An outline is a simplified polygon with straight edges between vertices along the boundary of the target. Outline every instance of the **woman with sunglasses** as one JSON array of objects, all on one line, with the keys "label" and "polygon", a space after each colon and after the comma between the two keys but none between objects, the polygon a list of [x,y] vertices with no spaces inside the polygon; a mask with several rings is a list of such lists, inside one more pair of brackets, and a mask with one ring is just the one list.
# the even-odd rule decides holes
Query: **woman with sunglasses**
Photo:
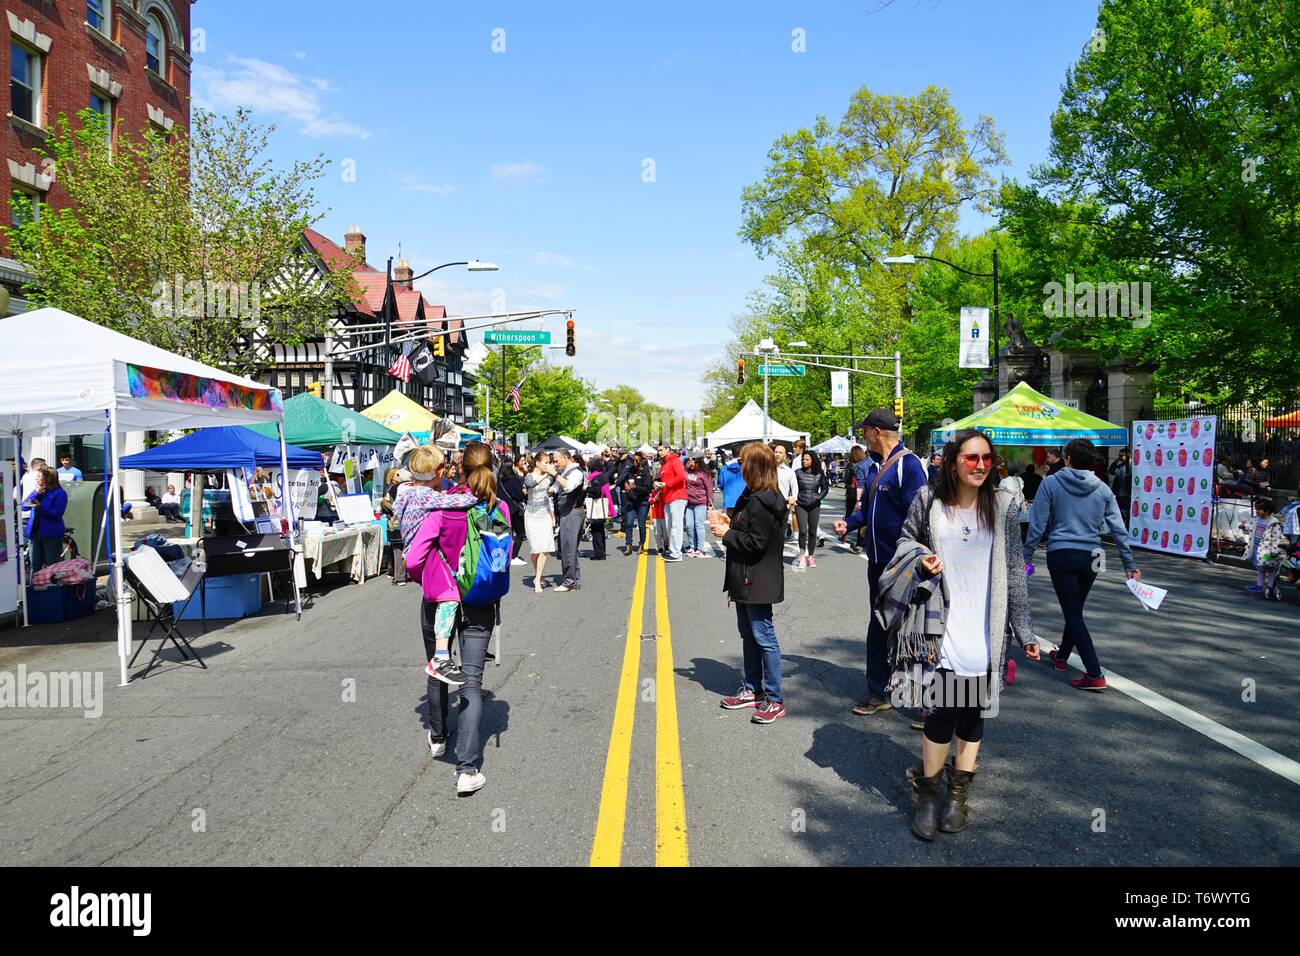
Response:
[{"label": "woman with sunglasses", "polygon": [[[919,489],[900,534],[899,553],[923,545],[931,552],[919,560],[922,579],[939,579],[944,609],[942,628],[924,677],[928,710],[923,729],[921,765],[910,770],[917,797],[912,830],[920,838],[933,841],[937,830],[956,833],[966,826],[969,796],[983,733],[983,713],[996,710],[1006,658],[1008,625],[1031,659],[1038,659],[1037,642],[1033,634],[1019,524],[1019,507],[1013,494],[995,489],[990,479],[997,461],[990,440],[977,429],[964,429],[945,445],[941,467],[934,484]],[[940,804],[940,781],[954,735],[957,739],[955,762],[947,768],[947,788]],[[904,680],[901,673],[895,676],[894,687]]]},{"label": "woman with sunglasses", "polygon": [[1028,561],[1041,541],[1046,543],[1048,571],[1065,619],[1060,647],[1048,654],[1056,670],[1065,671],[1070,653],[1077,648],[1087,673],[1071,682],[1073,688],[1102,693],[1107,686],[1096,651],[1083,616],[1083,608],[1098,571],[1102,530],[1109,530],[1129,579],[1141,580],[1130,546],[1128,533],[1112,490],[1092,470],[1098,456],[1091,441],[1076,438],[1066,445],[1064,452],[1065,467],[1042,482],[1030,513],[1030,525],[1024,549]]}]

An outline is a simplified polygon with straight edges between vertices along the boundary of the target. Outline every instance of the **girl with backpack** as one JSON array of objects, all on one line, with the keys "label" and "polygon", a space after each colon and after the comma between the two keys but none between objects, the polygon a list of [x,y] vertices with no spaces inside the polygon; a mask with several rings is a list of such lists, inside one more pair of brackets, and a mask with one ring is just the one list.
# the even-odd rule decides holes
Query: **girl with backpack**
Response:
[{"label": "girl with backpack", "polygon": [[[453,631],[460,644],[461,666],[449,665],[460,678],[461,704],[456,743],[456,787],[458,796],[470,795],[485,786],[485,777],[478,766],[483,751],[478,731],[482,712],[482,678],[490,638],[497,619],[499,600],[508,589],[511,540],[509,510],[496,496],[496,483],[489,446],[476,442],[466,447],[461,467],[466,482],[453,491],[470,498],[471,506],[433,510],[423,518],[407,549],[408,570],[422,585],[424,598],[421,611],[421,627],[428,664],[427,704],[430,727],[426,738],[432,758],[441,757],[448,749],[448,665],[439,663]],[[413,471],[426,460],[413,451],[410,466]]]}]

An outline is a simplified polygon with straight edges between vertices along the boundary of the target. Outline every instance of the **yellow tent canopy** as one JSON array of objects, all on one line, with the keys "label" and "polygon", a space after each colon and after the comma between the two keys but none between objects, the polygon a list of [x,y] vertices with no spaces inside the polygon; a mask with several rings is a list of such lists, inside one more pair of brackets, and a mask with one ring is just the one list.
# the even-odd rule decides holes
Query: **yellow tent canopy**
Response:
[{"label": "yellow tent canopy", "polygon": [[395,388],[386,396],[361,412],[362,415],[396,432],[429,433],[437,416]]}]

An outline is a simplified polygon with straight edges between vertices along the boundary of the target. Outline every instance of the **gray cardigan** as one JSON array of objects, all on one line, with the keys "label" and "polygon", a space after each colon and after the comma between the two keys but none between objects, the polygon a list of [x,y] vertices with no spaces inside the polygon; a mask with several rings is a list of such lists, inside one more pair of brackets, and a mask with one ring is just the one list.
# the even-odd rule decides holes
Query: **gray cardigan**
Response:
[{"label": "gray cardigan", "polygon": [[[1022,645],[1038,643],[1033,632],[1022,544],[1020,537],[1019,505],[1011,493],[999,490],[996,495],[996,517],[993,550],[994,555],[1004,553],[1005,561],[993,560],[990,565],[990,658],[999,691],[1002,687],[1007,647],[1007,623]],[[937,501],[933,486],[925,486],[915,495],[900,534],[900,546],[909,541],[921,543],[943,559],[944,555],[934,544],[930,531],[938,509],[944,507]]]}]

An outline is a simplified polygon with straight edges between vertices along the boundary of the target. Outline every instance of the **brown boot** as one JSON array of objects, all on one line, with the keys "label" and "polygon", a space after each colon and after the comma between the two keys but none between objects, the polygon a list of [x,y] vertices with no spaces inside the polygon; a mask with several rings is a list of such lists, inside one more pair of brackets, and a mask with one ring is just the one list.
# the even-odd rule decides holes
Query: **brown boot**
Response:
[{"label": "brown boot", "polygon": [[968,800],[970,787],[976,772],[958,770],[953,766],[947,766],[947,787],[940,814],[939,829],[947,833],[957,833],[966,826],[968,818]]},{"label": "brown boot", "polygon": [[915,808],[912,829],[915,835],[927,841],[932,841],[936,838],[940,812],[940,782],[942,771],[931,777],[917,776],[913,782],[915,793]]}]

